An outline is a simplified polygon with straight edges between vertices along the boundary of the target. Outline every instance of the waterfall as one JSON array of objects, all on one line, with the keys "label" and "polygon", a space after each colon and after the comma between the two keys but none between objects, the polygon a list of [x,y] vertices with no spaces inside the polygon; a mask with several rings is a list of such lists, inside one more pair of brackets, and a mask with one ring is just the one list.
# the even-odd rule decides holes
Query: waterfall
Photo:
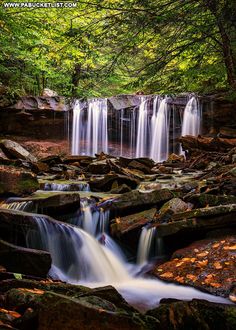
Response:
[{"label": "waterfall", "polygon": [[43,190],[46,191],[85,191],[89,192],[90,190],[90,188],[89,183],[85,182],[75,183],[57,183],[45,182]]},{"label": "waterfall", "polygon": [[155,124],[153,124],[154,128],[152,139],[151,150],[150,157],[155,161],[159,162],[163,161],[167,159],[169,154],[169,110],[166,98],[161,101],[161,102],[156,115]]},{"label": "waterfall", "polygon": [[137,264],[142,265],[144,265],[148,263],[149,259],[150,251],[152,244],[153,241],[155,237],[155,227],[148,228],[144,227],[143,226],[139,241],[138,247],[137,260]]},{"label": "waterfall", "polygon": [[83,106],[81,102],[77,100],[74,106],[73,111],[73,121],[72,140],[72,155],[77,155],[82,153],[82,145],[84,141],[85,135],[85,128],[83,124],[82,115]]},{"label": "waterfall", "polygon": [[94,155],[99,152],[108,153],[108,141],[107,118],[107,99],[95,99],[89,100],[88,107],[88,116],[87,127],[86,140],[87,146],[86,151],[87,155]]},{"label": "waterfall", "polygon": [[108,153],[108,142],[107,119],[107,99],[93,99],[88,101],[87,119],[85,116],[84,104],[79,101],[76,102],[73,111],[73,121],[72,144],[72,155],[86,154],[94,156],[96,153],[103,152]]},{"label": "waterfall", "polygon": [[148,146],[148,139],[149,129],[148,110],[148,101],[146,98],[142,97],[141,99],[141,103],[139,108],[138,125],[137,132],[136,151],[136,157],[143,157],[147,156],[148,150],[147,152]]},{"label": "waterfall", "polygon": [[14,199],[10,198],[5,202],[1,203],[0,206],[2,208],[16,210],[21,211],[25,211],[32,212],[34,208],[34,205],[32,201],[14,201],[12,200]]},{"label": "waterfall", "polygon": [[95,237],[99,237],[99,236],[107,231],[109,223],[109,211],[104,211],[103,209],[99,209],[87,199],[83,199],[80,203],[80,213],[79,217],[75,223],[77,225],[91,235]]},{"label": "waterfall", "polygon": [[71,225],[67,225],[56,221],[52,222],[42,216],[35,215],[34,218],[38,226],[38,232],[30,230],[27,236],[28,246],[32,248],[42,249],[50,252],[52,259],[52,267],[50,271],[51,277],[75,284],[83,284],[91,287],[95,287],[107,285],[112,285],[122,294],[126,301],[143,311],[149,309],[153,308],[159,304],[160,299],[165,298],[174,298],[188,300],[196,298],[225,303],[230,303],[227,299],[210,295],[189,287],[162,282],[156,279],[136,278],[130,274],[128,265],[118,254],[115,248],[110,249],[100,243],[90,235],[82,230]]},{"label": "waterfall", "polygon": [[191,97],[186,106],[184,111],[182,129],[182,136],[189,135],[196,136],[200,134],[201,122],[201,111],[198,99],[195,96]]}]

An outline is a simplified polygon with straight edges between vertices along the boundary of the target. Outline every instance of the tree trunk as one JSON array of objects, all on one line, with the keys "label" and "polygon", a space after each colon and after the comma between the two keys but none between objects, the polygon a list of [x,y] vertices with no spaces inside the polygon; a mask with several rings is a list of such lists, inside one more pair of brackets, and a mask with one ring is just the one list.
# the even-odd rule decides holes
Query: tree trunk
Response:
[{"label": "tree trunk", "polygon": [[74,70],[72,76],[72,95],[74,96],[76,94],[76,90],[78,86],[80,78],[81,68],[81,64],[77,63],[78,64],[75,64]]}]

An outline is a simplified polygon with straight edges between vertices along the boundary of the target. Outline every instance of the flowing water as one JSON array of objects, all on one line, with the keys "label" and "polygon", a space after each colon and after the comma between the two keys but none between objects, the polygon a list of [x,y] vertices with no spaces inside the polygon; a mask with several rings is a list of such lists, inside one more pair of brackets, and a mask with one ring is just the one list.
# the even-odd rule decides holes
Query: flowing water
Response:
[{"label": "flowing water", "polygon": [[97,153],[101,152],[108,153],[108,141],[107,118],[107,99],[91,99],[88,102],[87,118],[84,109],[85,105],[79,101],[76,102],[73,111],[73,119],[72,142],[72,155],[84,154],[93,156]]},{"label": "flowing water", "polygon": [[149,260],[150,251],[153,241],[155,237],[155,232],[156,228],[152,227],[151,228],[143,227],[142,230],[139,241],[138,248],[137,259],[137,263],[140,265],[144,265],[148,264]]},{"label": "flowing water", "polygon": [[143,157],[148,156],[148,135],[150,130],[148,116],[148,101],[145,97],[141,97],[141,104],[139,108],[138,126],[137,131],[136,153],[136,157]]},{"label": "flowing water", "polygon": [[189,135],[196,136],[200,134],[201,124],[201,110],[199,102],[197,98],[195,97],[191,97],[186,106],[184,112],[182,128],[182,136]]},{"label": "flowing water", "polygon": [[118,251],[114,242],[106,235],[105,239],[99,241],[81,229],[73,226],[57,222],[50,222],[42,216],[34,216],[38,226],[39,234],[34,231],[28,232],[28,247],[39,248],[49,251],[52,257],[52,267],[50,271],[50,275],[55,278],[74,284],[82,284],[91,287],[96,287],[108,285],[113,285],[123,296],[128,302],[142,311],[153,308],[159,304],[160,299],[165,298],[175,298],[188,300],[194,298],[206,299],[212,301],[228,303],[228,300],[203,293],[193,288],[177,285],[164,283],[159,280],[140,277],[135,277],[130,270],[130,264],[125,261],[121,251]]},{"label": "flowing water", "polygon": [[154,129],[153,131],[150,157],[155,161],[159,162],[163,161],[167,159],[169,154],[169,121],[170,117],[169,108],[167,103],[167,99],[165,97],[160,103],[156,116],[155,121],[153,124]]},{"label": "flowing water", "polygon": [[85,191],[89,192],[90,190],[90,188],[89,183],[85,182],[77,183],[60,183],[50,182],[46,182],[44,185],[43,190],[46,191]]}]

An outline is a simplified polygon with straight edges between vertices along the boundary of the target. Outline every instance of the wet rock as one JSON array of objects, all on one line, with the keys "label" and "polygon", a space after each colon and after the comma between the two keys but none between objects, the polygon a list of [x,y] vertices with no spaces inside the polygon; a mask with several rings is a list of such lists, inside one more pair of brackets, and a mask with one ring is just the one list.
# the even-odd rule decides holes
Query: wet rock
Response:
[{"label": "wet rock", "polygon": [[77,155],[79,156],[73,155],[75,156],[71,155],[63,158],[63,163],[68,164],[72,164],[76,163],[81,165],[83,167],[87,167],[94,159],[95,161],[95,157],[89,156]]},{"label": "wet rock", "polygon": [[215,239],[211,239],[194,242],[190,246],[176,251],[172,256],[171,260],[157,267],[153,270],[153,274],[163,280],[194,286],[195,287],[221,296],[228,297],[231,289],[232,283],[236,282],[235,262],[236,242],[236,236],[227,236],[229,237]]},{"label": "wet rock", "polygon": [[90,187],[92,191],[104,191],[106,192],[111,190],[112,189],[117,188],[123,184],[125,184],[132,189],[134,189],[138,186],[139,182],[135,179],[131,178],[127,176],[116,174],[108,174],[102,178],[97,179],[91,178],[89,182]]},{"label": "wet rock", "polygon": [[33,202],[36,206],[38,213],[41,213],[49,215],[56,215],[61,214],[70,213],[79,209],[80,205],[80,194],[78,193],[55,193],[48,197],[44,198],[39,198],[38,200],[34,199]]},{"label": "wet rock", "polygon": [[110,172],[110,167],[106,160],[103,160],[99,161],[95,161],[89,164],[88,169],[89,172],[93,174],[106,174]]},{"label": "wet rock", "polygon": [[145,174],[152,174],[151,168],[143,163],[144,162],[140,162],[139,159],[134,159],[136,160],[132,160],[128,165],[129,168],[138,170],[144,173]]},{"label": "wet rock", "polygon": [[168,174],[172,174],[173,172],[173,168],[161,165],[161,166],[158,167],[158,169],[159,173]]},{"label": "wet rock", "polygon": [[51,155],[40,159],[41,164],[42,163],[45,163],[49,165],[47,166],[53,166],[59,164],[63,163],[62,162],[62,160],[60,156],[56,155]]},{"label": "wet rock", "polygon": [[0,146],[3,151],[9,158],[16,159],[22,159],[27,160],[32,162],[36,162],[37,160],[38,159],[31,154],[24,148],[21,145],[14,141],[8,140],[1,140],[0,142]]},{"label": "wet rock", "polygon": [[178,155],[173,153],[169,155],[167,161],[167,163],[173,163],[184,162],[185,159],[183,155]]},{"label": "wet rock", "polygon": [[2,194],[9,195],[22,196],[20,195],[30,194],[34,192],[39,188],[39,184],[37,179],[31,172],[21,169],[23,168],[18,168],[11,166],[4,165],[0,165],[0,195]]},{"label": "wet rock", "polygon": [[236,311],[235,307],[228,305],[220,304],[209,302],[202,300],[198,300],[194,299],[194,300],[188,302],[184,301],[178,301],[170,303],[162,303],[159,307],[147,312],[146,316],[147,315],[157,318],[160,322],[158,329],[163,330],[183,330],[187,329],[196,330],[206,330],[215,329],[213,330],[229,329],[233,330],[235,326],[236,322]]},{"label": "wet rock", "polygon": [[220,127],[220,132],[219,132],[221,137],[226,138],[236,138],[236,129],[232,127],[222,127],[221,129]]},{"label": "wet rock", "polygon": [[188,196],[184,199],[185,201],[194,204],[195,209],[196,208],[199,208],[209,206],[213,206],[229,204],[236,204],[236,198],[235,196],[219,195],[214,195],[206,193],[201,193],[203,194],[195,194]]},{"label": "wet rock", "polygon": [[125,184],[123,184],[110,190],[110,193],[113,194],[122,194],[128,192],[132,191],[131,190],[131,188]]},{"label": "wet rock", "polygon": [[112,236],[116,236],[119,237],[129,232],[132,232],[142,228],[145,225],[153,221],[154,221],[154,217],[156,212],[156,208],[152,208],[152,209],[130,215],[129,216],[119,217],[116,218],[111,225],[111,232]]},{"label": "wet rock", "polygon": [[34,163],[32,167],[32,171],[37,174],[39,173],[48,172],[50,168],[46,163],[42,162],[38,162]]},{"label": "wet rock", "polygon": [[108,203],[103,207],[107,207],[111,210],[116,211],[117,215],[125,212],[129,212],[147,209],[152,206],[162,205],[165,202],[169,200],[174,197],[174,193],[167,189],[162,189],[160,190],[156,190],[149,192],[141,192],[137,190],[132,191],[124,194],[112,200],[112,203]]},{"label": "wet rock", "polygon": [[190,209],[191,209],[192,204],[186,203],[182,200],[179,198],[174,198],[167,202],[166,202],[156,214],[155,219],[156,222],[163,223],[167,223],[172,221],[172,216],[175,214],[186,211]]},{"label": "wet rock", "polygon": [[99,329],[101,324],[103,329],[143,329],[143,323],[137,316],[129,314],[121,310],[116,309],[116,307],[102,299],[89,297],[76,299],[48,292],[43,295],[39,312],[39,316],[38,320],[39,324],[38,330],[44,330],[48,329],[55,330],[61,329],[68,330],[74,330],[90,328],[91,329]]},{"label": "wet rock", "polygon": [[40,277],[45,278],[51,266],[51,258],[48,252],[31,249],[20,247],[9,243],[2,240],[0,240],[0,263],[5,267],[7,271]]},{"label": "wet rock", "polygon": [[11,108],[19,109],[34,110],[41,110],[62,111],[68,111],[69,107],[65,98],[60,96],[52,95],[54,96],[27,96],[21,97],[21,99],[13,106]]},{"label": "wet rock", "polygon": [[219,228],[225,228],[236,225],[236,204],[231,204],[229,205],[224,205],[198,209],[194,209],[190,211],[181,212],[173,215],[171,219],[172,222],[161,224],[156,223],[155,225],[158,231],[158,235],[161,237],[168,236],[176,234],[180,235],[193,233],[197,234],[198,232],[205,233],[209,232],[211,230]]}]

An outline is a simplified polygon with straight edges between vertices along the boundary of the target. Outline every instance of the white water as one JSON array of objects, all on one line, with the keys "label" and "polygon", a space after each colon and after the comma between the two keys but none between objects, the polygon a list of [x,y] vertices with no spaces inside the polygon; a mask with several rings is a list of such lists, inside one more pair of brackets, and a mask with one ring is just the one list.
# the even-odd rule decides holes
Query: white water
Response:
[{"label": "white water", "polygon": [[201,122],[201,111],[199,103],[197,98],[196,97],[192,97],[188,102],[185,108],[184,112],[182,128],[182,136],[189,135],[196,136],[200,134]]},{"label": "white water", "polygon": [[141,103],[139,109],[138,125],[137,132],[136,152],[136,157],[143,157],[147,156],[147,145],[149,130],[148,111],[148,100],[143,97],[141,99]]},{"label": "white water", "polygon": [[86,199],[80,201],[80,215],[78,220],[75,225],[77,225],[92,236],[97,237],[106,232],[108,227],[109,215],[109,211],[103,211],[103,209],[99,209],[88,200]]},{"label": "white water", "polygon": [[124,261],[120,255],[117,256],[117,251],[114,247],[110,248],[102,245],[87,233],[80,229],[72,226],[59,223],[51,223],[42,217],[37,217],[34,218],[37,222],[40,233],[41,243],[37,246],[37,238],[34,234],[29,232],[28,237],[28,243],[30,247],[39,248],[49,251],[52,257],[52,268],[50,273],[53,278],[58,278],[64,281],[76,284],[83,284],[92,287],[104,286],[109,284],[114,286],[123,296],[128,302],[143,311],[149,309],[153,308],[159,304],[160,299],[165,298],[173,298],[189,300],[193,298],[208,299],[206,300],[228,303],[228,300],[203,293],[195,289],[183,286],[165,283],[155,279],[136,278],[129,273],[129,264]]},{"label": "white water", "polygon": [[80,101],[76,101],[76,102],[73,109],[73,121],[72,140],[72,155],[78,155],[82,153],[82,142],[84,141],[85,137],[85,128],[83,124],[82,118],[82,114],[83,106],[81,102]]},{"label": "white water", "polygon": [[73,111],[73,120],[72,143],[72,155],[86,154],[94,156],[97,153],[101,152],[108,153],[108,141],[107,118],[107,99],[93,99],[88,101],[87,119],[84,110],[84,105],[79,101],[76,102]]},{"label": "white water", "polygon": [[48,182],[44,184],[44,191],[88,191],[89,193],[90,189],[89,183],[85,182],[81,183],[67,183],[69,184],[63,183],[50,183]]},{"label": "white water", "polygon": [[24,211],[32,211],[33,206],[33,202],[31,201],[23,201],[19,202],[15,201],[16,202],[11,201],[11,199],[10,199],[5,203],[1,203],[0,206],[2,208],[15,210]]},{"label": "white water", "polygon": [[89,100],[88,109],[88,119],[87,124],[86,143],[87,145],[86,152],[87,155],[94,155],[99,152],[108,153],[108,142],[107,119],[107,99],[95,99]]},{"label": "white water", "polygon": [[163,99],[160,104],[156,117],[155,122],[155,124],[153,123],[154,128],[152,136],[152,140],[150,156],[154,161],[161,162],[167,159],[169,154],[169,110],[168,106],[167,101],[166,99]]},{"label": "white water", "polygon": [[155,227],[149,228],[143,227],[141,233],[138,246],[137,260],[137,264],[142,265],[148,264],[151,246],[154,238],[155,238]]}]

